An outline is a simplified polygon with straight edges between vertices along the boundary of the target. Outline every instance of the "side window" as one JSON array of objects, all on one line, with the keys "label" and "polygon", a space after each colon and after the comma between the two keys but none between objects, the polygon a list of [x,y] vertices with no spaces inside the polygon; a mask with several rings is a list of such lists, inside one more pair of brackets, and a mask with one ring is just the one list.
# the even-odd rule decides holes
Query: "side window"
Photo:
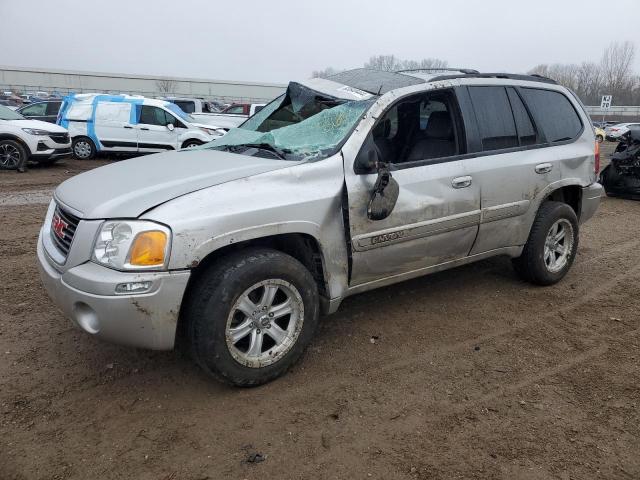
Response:
[{"label": "side window", "polygon": [[507,92],[515,120],[520,146],[524,146],[535,145],[537,143],[537,136],[536,131],[530,116],[517,92],[512,88],[507,88]]},{"label": "side window", "polygon": [[412,96],[397,103],[388,110],[372,130],[372,138],[383,161],[395,164],[428,160],[434,161],[462,153],[459,143],[460,134],[457,130],[457,110],[454,106],[454,98],[451,92],[439,92],[432,94],[423,94]]},{"label": "side window", "polygon": [[48,102],[47,105],[46,111],[46,115],[51,115],[49,116],[58,115],[61,106],[61,102]]},{"label": "side window", "polygon": [[46,111],[47,105],[46,103],[37,103],[27,107],[22,110],[22,115],[27,116],[42,116],[46,115]]},{"label": "side window", "polygon": [[483,86],[481,87],[469,87],[469,91],[475,112],[482,141],[483,151],[489,151],[512,148],[519,146],[518,136],[516,130],[514,118],[506,91],[504,87],[492,86]]},{"label": "side window", "polygon": [[582,123],[578,114],[573,106],[567,97],[561,93],[556,91],[532,88],[522,88],[521,91],[526,102],[533,114],[537,125],[543,130],[548,142],[556,142],[574,139],[578,136],[582,129]]},{"label": "side window", "polygon": [[169,114],[162,109],[154,106],[143,105],[141,109],[140,118],[139,123],[151,125],[165,126],[169,124],[174,122],[173,116]]}]

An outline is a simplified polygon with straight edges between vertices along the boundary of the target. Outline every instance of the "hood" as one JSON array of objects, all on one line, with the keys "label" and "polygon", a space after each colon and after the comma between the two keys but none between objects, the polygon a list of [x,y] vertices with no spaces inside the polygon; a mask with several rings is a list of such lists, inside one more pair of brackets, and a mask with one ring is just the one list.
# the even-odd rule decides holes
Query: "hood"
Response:
[{"label": "hood", "polygon": [[56,133],[67,133],[66,129],[58,125],[43,121],[26,119],[24,120],[9,120],[3,121],[13,125],[20,128],[28,128],[45,130],[49,132]]},{"label": "hood", "polygon": [[113,218],[134,218],[162,203],[194,191],[246,177],[294,165],[299,162],[285,161],[248,156],[213,150],[198,149],[156,154],[125,160],[80,174],[62,183],[55,191],[55,197],[64,204],[82,213],[83,218],[90,219]]}]

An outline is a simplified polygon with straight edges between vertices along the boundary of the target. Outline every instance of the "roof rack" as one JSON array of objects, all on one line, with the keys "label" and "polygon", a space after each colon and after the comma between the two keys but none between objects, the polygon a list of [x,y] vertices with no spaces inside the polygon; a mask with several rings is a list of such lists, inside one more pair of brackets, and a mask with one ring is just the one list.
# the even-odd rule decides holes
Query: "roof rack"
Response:
[{"label": "roof rack", "polygon": [[480,72],[476,70],[472,69],[454,68],[450,68],[440,67],[442,68],[434,67],[430,67],[428,68],[420,68],[404,69],[395,71],[394,73],[403,73],[423,71],[430,72],[460,72],[464,74],[479,74]]},{"label": "roof rack", "polygon": [[436,81],[457,79],[464,78],[493,78],[517,80],[540,82],[552,84],[558,84],[555,80],[536,74],[531,75],[521,74],[495,73],[471,73],[463,75],[444,75],[435,77],[429,80],[432,81]]}]

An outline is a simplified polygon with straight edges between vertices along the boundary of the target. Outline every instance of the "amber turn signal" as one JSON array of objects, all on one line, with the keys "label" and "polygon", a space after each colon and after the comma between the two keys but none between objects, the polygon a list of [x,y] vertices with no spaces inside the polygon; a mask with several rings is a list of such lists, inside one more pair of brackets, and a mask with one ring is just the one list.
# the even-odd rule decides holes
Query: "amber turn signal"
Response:
[{"label": "amber turn signal", "polygon": [[167,242],[167,237],[165,233],[161,231],[146,231],[138,234],[135,239],[131,247],[130,259],[129,263],[134,266],[141,266],[145,267],[152,266],[162,266],[165,262],[165,253]]}]

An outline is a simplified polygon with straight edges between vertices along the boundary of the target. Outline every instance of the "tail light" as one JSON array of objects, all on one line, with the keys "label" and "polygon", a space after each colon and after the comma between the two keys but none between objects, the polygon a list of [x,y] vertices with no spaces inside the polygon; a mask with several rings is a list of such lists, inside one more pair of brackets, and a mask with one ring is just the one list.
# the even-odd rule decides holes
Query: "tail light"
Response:
[{"label": "tail light", "polygon": [[600,166],[600,145],[596,140],[595,144],[595,148],[594,152],[595,156],[595,164],[594,168],[596,176],[599,174]]}]

